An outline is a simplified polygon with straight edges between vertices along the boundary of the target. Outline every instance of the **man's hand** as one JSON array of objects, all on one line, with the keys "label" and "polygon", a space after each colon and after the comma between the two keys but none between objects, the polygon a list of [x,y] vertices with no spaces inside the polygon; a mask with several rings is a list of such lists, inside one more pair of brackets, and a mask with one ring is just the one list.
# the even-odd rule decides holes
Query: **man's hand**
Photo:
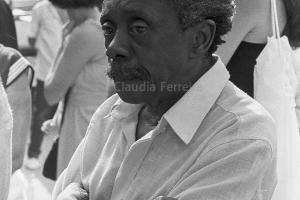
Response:
[{"label": "man's hand", "polygon": [[178,199],[170,197],[164,196],[160,196],[158,197],[157,197],[153,200],[178,200]]},{"label": "man's hand", "polygon": [[89,200],[89,196],[87,191],[83,189],[82,185],[78,183],[70,183],[65,189],[58,197],[56,200]]}]

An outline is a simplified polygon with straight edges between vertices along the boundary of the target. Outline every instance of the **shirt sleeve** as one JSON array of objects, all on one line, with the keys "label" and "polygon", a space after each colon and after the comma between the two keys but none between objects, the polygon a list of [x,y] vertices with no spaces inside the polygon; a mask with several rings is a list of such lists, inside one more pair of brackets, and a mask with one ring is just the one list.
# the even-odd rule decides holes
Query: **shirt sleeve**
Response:
[{"label": "shirt sleeve", "polygon": [[59,176],[59,177],[56,182],[52,193],[52,200],[56,200],[58,196],[70,183],[75,182],[81,183],[81,166],[83,149],[85,141],[85,139],[83,139],[77,148],[70,161],[68,166]]},{"label": "shirt sleeve", "polygon": [[[276,182],[275,163],[270,146],[267,142],[260,140],[237,140],[217,146],[198,159],[194,165],[178,184],[174,187],[169,196],[174,197],[180,200],[218,200],[222,199],[239,200],[250,200],[259,199],[256,195],[262,195],[257,193],[266,193],[262,196],[266,196],[270,197],[274,190]],[[271,174],[273,179],[268,182],[272,184],[267,186],[263,185],[263,180],[266,174]]]},{"label": "shirt sleeve", "polygon": [[[25,72],[29,69],[31,69],[29,71],[28,78],[32,80],[34,73],[34,72],[29,61],[24,58],[17,50],[7,47],[2,47],[0,54],[1,54],[0,59],[1,64],[0,66],[0,70],[3,83],[5,88],[9,86],[14,82]],[[31,86],[31,81],[30,84]]]},{"label": "shirt sleeve", "polygon": [[56,182],[52,195],[52,200],[56,200],[58,196],[70,183],[75,182],[79,183],[83,185],[85,190],[89,190],[89,186],[83,171],[88,171],[93,169],[94,165],[90,163],[96,162],[99,154],[101,154],[96,150],[102,149],[106,142],[109,135],[109,132],[102,131],[106,129],[104,124],[101,122],[111,109],[111,107],[118,99],[118,95],[114,95],[102,104],[96,111],[91,119],[84,138],[78,146],[69,163],[68,166],[60,176]]},{"label": "shirt sleeve", "polygon": [[33,77],[34,70],[33,69],[31,66],[31,65],[28,60],[23,57],[20,57],[9,69],[8,75],[6,83],[6,87],[10,86],[14,81],[18,79],[18,77],[28,69],[30,70],[29,78],[30,80],[30,85],[31,85]]}]

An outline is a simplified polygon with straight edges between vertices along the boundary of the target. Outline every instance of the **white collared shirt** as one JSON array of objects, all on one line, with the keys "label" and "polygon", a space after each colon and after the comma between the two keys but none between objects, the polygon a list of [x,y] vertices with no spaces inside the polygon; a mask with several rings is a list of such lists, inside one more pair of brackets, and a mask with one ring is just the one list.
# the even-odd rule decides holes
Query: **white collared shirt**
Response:
[{"label": "white collared shirt", "polygon": [[102,104],[91,120],[85,139],[81,142],[68,167],[60,177],[56,184],[53,195],[53,200],[71,182],[81,182],[89,194],[89,200],[152,200],[159,196],[166,196],[184,200],[202,199],[207,200],[250,200],[270,199],[276,184],[276,157],[275,130],[273,121],[264,109],[256,102],[232,84],[229,80],[229,75],[220,58],[215,65],[193,85],[183,97],[165,113],[156,128],[137,141],[135,139],[135,130],[141,105],[127,104],[115,95]]},{"label": "white collared shirt", "polygon": [[48,72],[51,67],[56,56],[60,46],[62,42],[62,33],[63,23],[55,7],[47,0],[43,0],[35,5],[32,11],[32,20],[30,24],[30,28],[29,30],[28,37],[32,38],[36,38],[36,42],[35,46],[37,50],[37,55],[34,67],[35,71],[36,78],[40,80],[40,81],[44,81],[46,77]]}]

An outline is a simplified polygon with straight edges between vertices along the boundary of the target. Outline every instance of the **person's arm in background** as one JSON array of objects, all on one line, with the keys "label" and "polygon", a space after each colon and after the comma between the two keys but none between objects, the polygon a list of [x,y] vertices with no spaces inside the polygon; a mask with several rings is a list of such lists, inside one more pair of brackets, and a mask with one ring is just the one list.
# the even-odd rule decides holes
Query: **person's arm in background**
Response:
[{"label": "person's arm in background", "polygon": [[22,167],[24,155],[25,155],[25,149],[31,123],[31,97],[30,84],[28,78],[28,70],[24,71],[12,84],[8,86],[6,90],[10,104],[12,109],[14,122],[13,130],[12,145],[13,146],[12,151],[12,172],[14,172]]},{"label": "person's arm in background", "polygon": [[[224,64],[227,65],[238,46],[243,41],[254,43],[266,43],[268,37],[272,30],[270,15],[270,0],[237,0],[236,14],[233,19],[233,25],[231,31],[223,38],[226,42],[219,46],[216,54],[220,56]],[[280,28],[282,30],[284,29],[285,19],[285,14],[283,5],[281,1],[277,1],[278,12]]]},{"label": "person's arm in background", "polygon": [[236,13],[233,19],[233,23],[231,31],[224,36],[223,40],[226,41],[226,42],[219,46],[217,51],[216,54],[220,56],[224,64],[227,65],[232,56],[239,45],[245,38],[248,33],[254,28],[254,22],[256,18],[257,17],[254,18],[255,9],[257,0],[250,0],[252,1],[244,0],[237,0],[236,3]]},{"label": "person's arm in background", "polygon": [[74,83],[76,79],[85,66],[87,62],[91,60],[99,51],[99,46],[101,38],[101,35],[96,27],[82,25],[86,27],[79,28],[75,28],[70,34],[69,39],[61,52],[61,54],[57,55],[56,61],[52,69],[47,76],[45,83],[45,97],[49,104],[52,105],[59,102],[64,96],[68,90]]}]

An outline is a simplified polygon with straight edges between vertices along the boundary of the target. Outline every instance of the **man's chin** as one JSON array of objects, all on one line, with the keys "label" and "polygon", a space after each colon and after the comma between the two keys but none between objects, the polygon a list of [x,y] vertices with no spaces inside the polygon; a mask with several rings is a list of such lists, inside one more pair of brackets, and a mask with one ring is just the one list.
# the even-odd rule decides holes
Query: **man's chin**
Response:
[{"label": "man's chin", "polygon": [[148,95],[144,93],[132,92],[123,92],[119,91],[117,92],[119,96],[124,102],[132,104],[139,104],[146,103],[148,99],[149,101]]},{"label": "man's chin", "polygon": [[156,88],[154,84],[150,82],[146,81],[138,80],[130,80],[126,81],[118,81],[120,82],[115,81],[115,87],[116,91],[119,95],[122,100],[128,103],[137,104],[144,103],[155,94],[156,90]]}]

